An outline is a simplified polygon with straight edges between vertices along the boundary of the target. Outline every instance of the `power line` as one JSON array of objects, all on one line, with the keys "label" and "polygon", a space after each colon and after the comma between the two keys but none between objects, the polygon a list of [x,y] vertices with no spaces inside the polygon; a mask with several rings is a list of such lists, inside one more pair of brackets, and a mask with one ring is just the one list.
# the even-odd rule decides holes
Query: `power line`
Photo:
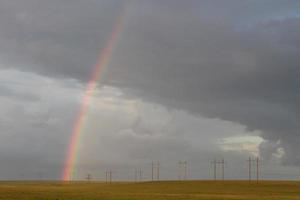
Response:
[{"label": "power line", "polygon": [[181,180],[187,180],[187,161],[180,161],[178,162],[179,166],[179,170],[178,179]]},{"label": "power line", "polygon": [[107,182],[111,183],[112,181],[112,176],[113,172],[110,170],[108,171],[106,171],[106,183],[109,183]]},{"label": "power line", "polygon": [[139,180],[141,183],[142,179],[143,173],[141,169],[139,171]]},{"label": "power line", "polygon": [[256,167],[256,180],[258,183],[259,179],[259,174],[260,170],[259,167],[259,163],[261,162],[259,158],[259,157],[254,158],[256,159],[252,159],[250,156],[247,161],[248,163],[248,177],[249,183],[252,179],[252,163],[254,163]]},{"label": "power line", "polygon": [[137,170],[136,168],[135,170],[135,182],[141,182],[142,181],[143,173],[142,169]]},{"label": "power line", "polygon": [[92,179],[92,175],[91,174],[87,174],[86,179],[89,183]]},{"label": "power line", "polygon": [[154,162],[152,161],[151,165],[152,169],[151,167],[152,171],[151,174],[152,178],[151,179],[153,183],[154,179]]},{"label": "power line", "polygon": [[225,174],[224,176],[225,170],[225,163],[224,159],[219,160],[215,159],[213,159],[215,160],[210,163],[213,165],[214,173],[214,180],[217,180],[217,176],[220,166],[221,168],[221,179],[224,180],[225,178]]},{"label": "power line", "polygon": [[161,180],[160,179],[160,163],[161,162],[157,161],[157,181]]},{"label": "power line", "polygon": [[136,168],[135,170],[134,173],[135,171],[134,178],[135,182],[137,182],[137,173],[138,175],[137,170]]},{"label": "power line", "polygon": [[159,181],[160,179],[160,163],[158,160],[156,163],[152,161],[151,166],[151,181],[155,181],[153,180]]},{"label": "power line", "polygon": [[256,160],[256,169],[257,179],[257,183],[259,180],[259,157],[257,157]]}]

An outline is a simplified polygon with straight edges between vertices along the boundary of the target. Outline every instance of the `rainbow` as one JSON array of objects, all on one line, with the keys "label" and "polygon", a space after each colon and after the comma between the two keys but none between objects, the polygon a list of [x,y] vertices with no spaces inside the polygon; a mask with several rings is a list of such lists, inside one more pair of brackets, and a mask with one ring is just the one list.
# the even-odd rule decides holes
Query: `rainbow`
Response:
[{"label": "rainbow", "polygon": [[89,107],[92,98],[97,88],[98,82],[100,79],[103,71],[108,65],[113,53],[114,49],[121,34],[124,29],[125,18],[126,18],[128,11],[128,5],[126,5],[124,11],[118,18],[116,23],[113,28],[113,30],[110,35],[106,45],[101,51],[98,58],[97,62],[92,72],[84,93],[81,102],[82,102],[75,120],[70,140],[67,151],[62,174],[62,180],[67,181],[72,180],[72,174],[78,160],[79,154],[79,146],[80,142],[84,129],[87,119]]}]

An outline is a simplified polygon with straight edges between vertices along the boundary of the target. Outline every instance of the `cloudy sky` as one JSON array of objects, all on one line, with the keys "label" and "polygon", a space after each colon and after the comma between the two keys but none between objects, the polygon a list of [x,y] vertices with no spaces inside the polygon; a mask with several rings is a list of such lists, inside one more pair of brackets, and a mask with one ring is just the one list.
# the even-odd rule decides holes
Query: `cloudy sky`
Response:
[{"label": "cloudy sky", "polygon": [[142,168],[147,179],[151,171],[151,161],[160,161],[162,177],[168,179],[177,178],[179,160],[187,160],[190,178],[212,178],[211,160],[226,158],[226,178],[247,178],[247,157],[261,156],[261,175],[266,178],[299,179],[300,165],[299,143],[300,139],[300,66],[300,0],[165,0],[51,0],[0,0],[0,179],[60,179],[72,130],[86,85],[101,51],[105,46],[119,16],[127,9],[128,13],[124,16],[124,27],[115,46],[109,63],[103,72],[96,91],[90,103],[90,108],[79,149],[79,160],[74,176],[80,180],[90,172],[94,178],[103,178],[107,169],[112,169],[117,179],[131,179],[135,168]]}]

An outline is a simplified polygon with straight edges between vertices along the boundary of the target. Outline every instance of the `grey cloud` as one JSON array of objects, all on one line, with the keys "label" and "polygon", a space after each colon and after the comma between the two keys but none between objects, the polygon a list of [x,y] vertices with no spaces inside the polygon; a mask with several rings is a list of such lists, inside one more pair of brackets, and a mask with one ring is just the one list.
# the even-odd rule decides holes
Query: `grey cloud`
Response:
[{"label": "grey cloud", "polygon": [[1,87],[0,85],[0,96],[4,97],[8,97],[10,98],[14,97],[16,100],[23,101],[36,101],[40,99],[36,96],[32,94],[31,94],[21,91],[16,90],[10,87],[5,86],[5,84],[4,83]]},{"label": "grey cloud", "polygon": [[[166,105],[188,110],[194,113],[199,113],[208,117],[215,117],[244,124],[251,130],[262,130],[264,138],[275,141],[281,140],[283,147],[287,149],[285,157],[287,163],[293,164],[298,163],[299,157],[294,152],[298,152],[298,145],[293,142],[298,140],[299,120],[298,107],[299,95],[299,44],[299,18],[273,19],[269,21],[263,20],[246,28],[237,28],[226,21],[213,18],[201,18],[201,14],[196,19],[191,16],[182,18],[174,13],[166,9],[155,15],[149,15],[134,20],[127,32],[129,39],[123,43],[125,51],[120,47],[109,69],[109,83],[136,89],[142,91],[139,95],[154,101],[162,102]],[[151,24],[151,26],[137,26],[140,24]],[[133,36],[133,30],[137,33]]]},{"label": "grey cloud", "polygon": [[[0,154],[1,167],[0,174],[0,179],[39,179],[42,175],[46,178],[59,178],[65,155],[64,155],[72,125],[77,106],[76,97],[80,90],[75,84],[72,88],[64,87],[57,81],[50,82],[48,78],[29,73],[20,72],[13,70],[1,70],[1,80],[9,86],[10,90],[14,90],[23,93],[16,95],[10,92],[5,93],[0,96],[0,107],[1,111],[0,118],[1,137]],[[24,95],[35,98],[24,99]],[[13,80],[9,81],[12,76],[17,80]],[[21,86],[17,83],[23,83]]]},{"label": "grey cloud", "polygon": [[[225,152],[220,149],[217,142],[218,138],[228,137],[237,134],[245,134],[244,127],[231,122],[226,122],[215,119],[198,118],[183,111],[171,111],[167,110],[162,106],[138,101],[140,106],[134,108],[135,112],[128,112],[125,105],[111,111],[105,111],[105,106],[95,107],[89,117],[84,134],[80,151],[80,160],[76,169],[77,177],[82,177],[88,171],[96,176],[96,178],[104,178],[103,174],[99,174],[99,169],[113,169],[116,177],[122,179],[132,179],[132,170],[136,167],[141,167],[144,171],[147,179],[151,176],[149,168],[151,165],[151,161],[161,161],[162,173],[164,178],[173,178],[177,177],[177,165],[178,159],[186,159],[190,164],[191,173],[189,177],[198,178],[208,178],[209,164],[211,160],[216,156],[226,156],[226,158],[234,161],[247,156],[250,152]],[[104,115],[106,112],[111,115]],[[154,116],[156,120],[152,120]],[[232,178],[237,176],[229,176]],[[122,116],[121,118],[115,116]]]},{"label": "grey cloud", "polygon": [[24,70],[31,70],[39,73],[64,77],[80,78],[84,80],[88,79],[90,71],[95,63],[99,52],[105,43],[115,20],[124,3],[116,1],[99,1],[91,0],[83,2],[81,1],[41,1],[32,0],[28,1],[1,1],[1,19],[0,23],[1,29],[0,35],[1,53],[2,62],[19,66]]},{"label": "grey cloud", "polygon": [[[295,141],[299,140],[299,81],[299,21],[297,14],[300,4],[295,1],[264,1],[264,6],[262,1],[212,1],[207,1],[140,1],[134,1],[132,12],[114,52],[111,62],[102,81],[107,84],[121,88],[147,101],[156,102],[172,108],[183,109],[196,115],[200,114],[207,117],[224,119],[246,125],[249,130],[261,130],[264,138],[271,141],[280,141],[286,152],[285,159],[286,164],[298,164],[300,159],[294,152],[299,152],[298,146]],[[1,1],[0,21],[0,47],[2,67],[10,67],[42,74],[49,77],[74,78],[84,82],[88,79],[91,70],[96,61],[99,52],[104,46],[117,17],[124,6],[124,2],[117,1],[39,1],[30,0],[26,1]],[[139,130],[144,130],[148,127],[139,127]],[[291,157],[297,160],[292,162]]]}]

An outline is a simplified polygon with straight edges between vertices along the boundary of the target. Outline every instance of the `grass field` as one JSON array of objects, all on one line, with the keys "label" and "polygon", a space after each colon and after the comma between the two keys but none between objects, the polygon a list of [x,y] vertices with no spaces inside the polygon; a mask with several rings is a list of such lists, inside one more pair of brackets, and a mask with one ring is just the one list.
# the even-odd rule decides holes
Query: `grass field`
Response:
[{"label": "grass field", "polygon": [[238,200],[252,199],[271,200],[300,199],[300,182],[276,181],[268,181],[248,183],[247,181],[227,181],[223,182],[205,181],[190,181],[178,182],[174,181],[170,182],[167,181],[163,182],[123,183],[115,183],[109,184],[93,182],[89,183],[83,182],[70,183],[54,182],[0,182],[0,200],[14,200],[18,199],[31,200],[64,200],[68,199],[73,200],[83,200],[87,199],[96,200],[168,200],[192,200],[196,199],[203,200]]}]

